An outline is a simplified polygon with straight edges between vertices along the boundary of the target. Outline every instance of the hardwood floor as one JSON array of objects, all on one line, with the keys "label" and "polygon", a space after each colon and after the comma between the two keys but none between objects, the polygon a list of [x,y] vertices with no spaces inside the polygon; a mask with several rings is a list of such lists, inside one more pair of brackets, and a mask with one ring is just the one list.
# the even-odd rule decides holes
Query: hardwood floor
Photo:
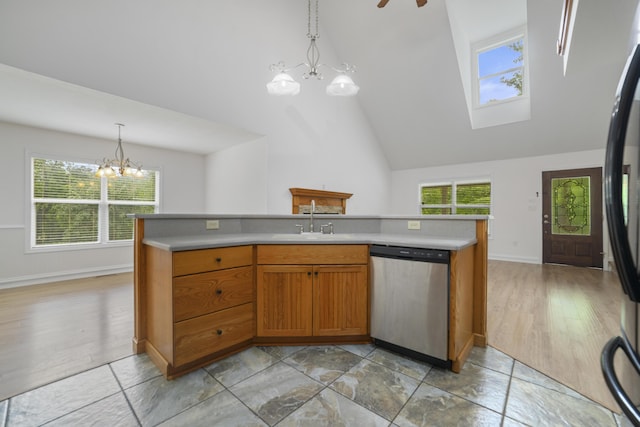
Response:
[{"label": "hardwood floor", "polygon": [[600,370],[600,353],[607,340],[614,335],[619,335],[620,310],[623,293],[615,273],[594,269],[557,265],[540,265],[495,261],[490,261],[488,267],[488,328],[489,344],[533,368],[542,372],[597,402],[617,412],[619,408],[609,393]]},{"label": "hardwood floor", "polygon": [[[600,350],[608,338],[619,333],[619,316],[622,293],[615,274],[598,270],[556,265],[538,265],[496,261],[490,261],[488,272],[488,326],[489,344],[615,411],[619,412],[604,383],[599,364]],[[132,354],[133,316],[133,294],[131,273],[12,289],[0,290],[0,400],[50,382]]]},{"label": "hardwood floor", "polygon": [[130,273],[0,290],[0,402],[4,399],[42,385],[132,354],[133,318],[133,275]]}]

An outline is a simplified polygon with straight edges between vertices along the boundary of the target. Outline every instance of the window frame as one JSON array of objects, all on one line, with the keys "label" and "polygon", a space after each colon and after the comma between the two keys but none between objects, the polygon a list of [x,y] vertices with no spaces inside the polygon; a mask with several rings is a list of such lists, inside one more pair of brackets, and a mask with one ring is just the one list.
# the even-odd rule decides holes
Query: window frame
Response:
[{"label": "window frame", "polygon": [[[471,62],[472,106],[474,110],[488,108],[512,102],[528,102],[530,91],[528,75],[529,75],[528,40],[526,26],[520,26],[513,29],[485,39],[476,42],[471,45]],[[490,51],[497,48],[508,45],[521,39],[523,42],[523,66],[513,67],[491,75],[494,76],[502,74],[506,72],[522,68],[523,78],[522,87],[522,95],[494,101],[483,104],[480,103],[480,81],[488,77],[481,78],[479,74],[479,67],[478,58],[479,54]]]},{"label": "window frame", "polygon": [[[147,205],[154,206],[154,212],[158,213],[161,208],[161,179],[162,173],[161,168],[148,167],[143,170],[155,173],[155,202],[108,200],[108,184],[109,177],[100,177],[100,199],[54,199],[50,198],[44,199],[34,197],[34,159],[40,159],[75,163],[98,166],[98,162],[84,158],[39,153],[35,152],[26,152],[25,161],[26,180],[28,195],[25,199],[26,230],[25,235],[25,253],[51,252],[132,246],[134,238],[123,240],[109,240],[109,205]],[[97,242],[86,242],[64,243],[44,245],[36,245],[36,203],[46,199],[46,203],[86,204],[98,205],[98,237]]]},{"label": "window frame", "polygon": [[[484,177],[482,178],[463,178],[429,182],[424,182],[419,184],[418,198],[419,204],[418,210],[421,216],[433,215],[437,216],[464,215],[466,216],[481,215],[485,214],[463,214],[457,213],[457,208],[489,208],[488,216],[492,216],[493,208],[493,199],[494,195],[493,188],[493,183],[490,177]],[[465,204],[461,205],[457,203],[457,186],[461,185],[476,184],[482,183],[489,183],[491,190],[490,202],[489,205],[481,204]],[[451,204],[424,204],[422,198],[422,189],[425,187],[441,187],[444,186],[451,186]],[[421,211],[424,209],[450,209],[451,213],[427,214]]]}]

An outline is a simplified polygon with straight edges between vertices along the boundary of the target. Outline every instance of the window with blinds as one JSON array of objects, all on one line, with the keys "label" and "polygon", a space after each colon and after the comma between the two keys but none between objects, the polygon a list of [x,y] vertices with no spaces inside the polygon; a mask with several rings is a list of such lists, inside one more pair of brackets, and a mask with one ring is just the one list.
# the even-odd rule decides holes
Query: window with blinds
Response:
[{"label": "window with blinds", "polygon": [[104,178],[107,182],[108,226],[108,241],[127,240],[133,239],[133,220],[126,215],[133,213],[154,213],[156,210],[157,191],[156,190],[156,172],[143,171],[143,177],[125,176],[115,178]]},{"label": "window with blinds", "polygon": [[32,157],[31,229],[31,247],[40,247],[60,245],[93,244],[133,240],[133,220],[126,215],[133,213],[155,213],[158,207],[158,171],[143,171],[143,178],[126,177],[102,178],[94,176],[99,165]]},{"label": "window with blinds", "polygon": [[483,215],[491,215],[491,182],[488,180],[466,181],[453,181],[444,183],[422,184],[420,187],[421,213],[427,215],[448,215],[452,214]]}]

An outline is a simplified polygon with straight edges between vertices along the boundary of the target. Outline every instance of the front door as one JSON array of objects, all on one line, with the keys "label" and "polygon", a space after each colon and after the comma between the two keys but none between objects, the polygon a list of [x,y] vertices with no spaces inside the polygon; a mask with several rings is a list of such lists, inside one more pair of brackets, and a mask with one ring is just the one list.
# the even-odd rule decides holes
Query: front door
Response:
[{"label": "front door", "polygon": [[543,216],[542,220],[543,234],[543,263],[553,263],[602,268],[603,263],[602,244],[602,167],[594,168],[553,171],[546,171],[542,173],[543,202]]}]

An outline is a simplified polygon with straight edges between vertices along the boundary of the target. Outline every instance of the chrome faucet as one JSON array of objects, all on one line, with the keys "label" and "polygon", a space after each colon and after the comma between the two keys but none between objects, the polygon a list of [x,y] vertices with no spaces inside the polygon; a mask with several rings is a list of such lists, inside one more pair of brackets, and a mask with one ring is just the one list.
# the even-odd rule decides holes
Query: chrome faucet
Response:
[{"label": "chrome faucet", "polygon": [[309,231],[309,232],[313,233],[314,232],[314,228],[313,219],[315,208],[315,200],[311,200],[310,216]]}]

